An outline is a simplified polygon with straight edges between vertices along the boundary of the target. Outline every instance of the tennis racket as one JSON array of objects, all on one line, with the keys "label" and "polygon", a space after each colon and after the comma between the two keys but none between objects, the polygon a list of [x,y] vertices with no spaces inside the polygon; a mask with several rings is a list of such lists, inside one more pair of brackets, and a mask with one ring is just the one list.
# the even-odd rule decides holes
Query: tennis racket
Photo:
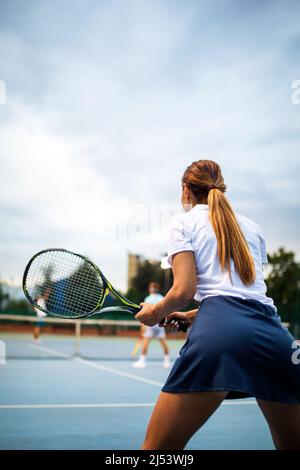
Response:
[{"label": "tennis racket", "polygon": [[[135,314],[141,310],[141,306],[131,301],[117,291],[106,278],[99,268],[90,260],[86,257],[60,248],[42,250],[31,258],[25,269],[23,277],[23,290],[30,303],[47,314],[56,317],[74,319],[87,317],[97,313],[103,313],[115,311],[129,312]],[[111,303],[111,296],[122,304],[119,306],[104,306],[109,297]],[[179,330],[187,331],[188,323],[179,319]]]}]

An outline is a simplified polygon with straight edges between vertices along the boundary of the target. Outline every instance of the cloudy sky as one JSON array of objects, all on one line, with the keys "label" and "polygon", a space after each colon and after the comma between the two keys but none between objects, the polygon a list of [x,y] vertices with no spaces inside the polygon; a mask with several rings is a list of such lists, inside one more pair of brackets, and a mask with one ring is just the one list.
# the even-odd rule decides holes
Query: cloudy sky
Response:
[{"label": "cloudy sky", "polygon": [[0,0],[0,79],[6,84],[6,103],[0,105],[0,149],[1,165],[0,180],[1,253],[0,274],[2,278],[20,280],[24,265],[33,253],[45,247],[62,246],[88,255],[95,260],[115,285],[126,288],[126,256],[129,251],[156,258],[165,252],[167,238],[167,223],[171,212],[179,210],[180,178],[186,166],[193,161],[202,158],[214,159],[221,165],[231,202],[235,210],[253,219],[262,226],[270,253],[281,245],[300,254],[300,184],[300,104],[292,104],[293,83],[300,78],[300,1],[188,0],[106,0]]}]

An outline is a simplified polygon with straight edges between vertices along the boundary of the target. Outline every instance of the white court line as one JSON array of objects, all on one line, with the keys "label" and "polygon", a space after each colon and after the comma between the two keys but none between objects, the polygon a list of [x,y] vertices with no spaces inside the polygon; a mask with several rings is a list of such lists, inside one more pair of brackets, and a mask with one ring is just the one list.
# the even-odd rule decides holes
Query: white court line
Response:
[{"label": "white court line", "polygon": [[64,358],[69,359],[71,358],[67,355],[58,351],[53,350],[45,347],[34,345],[30,345],[30,348],[42,351],[47,353],[51,355],[58,356]]},{"label": "white court line", "polygon": [[[165,384],[152,380],[148,379],[132,374],[127,373],[114,368],[109,367],[83,359],[74,357],[70,360],[80,363],[89,367],[93,367],[110,373],[128,378],[153,385],[162,386]],[[54,356],[59,356],[67,359],[71,359],[68,355],[52,349],[40,346],[35,345],[31,345],[32,348],[42,351]],[[221,405],[249,405],[256,404],[255,400],[250,399],[246,401],[242,400],[236,400],[238,401],[232,400],[224,400]]]},{"label": "white court line", "polygon": [[[124,372],[114,368],[109,367],[83,359],[75,357],[71,359],[73,362],[77,362],[86,366],[96,368],[103,371],[107,372],[134,380],[142,382],[161,387],[164,383],[159,382],[149,379],[141,377],[137,375]],[[43,347],[41,346],[31,345],[32,348],[45,352],[51,355],[65,358],[70,359],[68,355],[52,349]]]},{"label": "white court line", "polygon": [[0,405],[0,409],[52,409],[85,408],[128,408],[149,407],[153,407],[156,403],[115,403],[99,404],[94,404],[20,404],[4,405]]},{"label": "white court line", "polygon": [[[0,405],[0,409],[68,409],[93,408],[132,408],[153,407],[156,403],[113,403],[99,404],[94,404],[18,404]],[[257,403],[254,401],[239,402],[237,401],[228,402],[224,401],[221,405],[252,405]]]}]

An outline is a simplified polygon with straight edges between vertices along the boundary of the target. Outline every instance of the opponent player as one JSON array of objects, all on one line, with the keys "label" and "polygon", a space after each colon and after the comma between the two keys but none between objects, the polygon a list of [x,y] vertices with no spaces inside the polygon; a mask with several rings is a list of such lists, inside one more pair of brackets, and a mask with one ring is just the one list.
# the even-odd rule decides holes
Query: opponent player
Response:
[{"label": "opponent player", "polygon": [[[154,338],[158,339],[162,347],[164,355],[163,366],[165,368],[170,368],[171,364],[170,361],[168,343],[167,345],[165,329],[157,325],[151,327],[149,326],[142,325],[140,334],[142,338],[141,353],[139,360],[133,363],[133,367],[140,368],[146,368],[146,358],[148,351],[150,341]],[[148,289],[149,295],[145,298],[145,302],[152,304],[155,304],[163,299],[163,296],[159,292],[160,287],[158,283],[152,280],[149,284]]]},{"label": "opponent player", "polygon": [[[33,332],[33,339],[35,343],[39,344],[41,341],[40,339],[41,331],[45,324],[44,319],[47,316],[45,312],[36,307],[35,306],[33,310],[34,310],[36,314],[39,319],[36,323]],[[38,296],[37,300],[37,304],[42,308],[46,309],[46,302],[50,292],[48,288],[46,292],[44,295],[42,295]]]}]

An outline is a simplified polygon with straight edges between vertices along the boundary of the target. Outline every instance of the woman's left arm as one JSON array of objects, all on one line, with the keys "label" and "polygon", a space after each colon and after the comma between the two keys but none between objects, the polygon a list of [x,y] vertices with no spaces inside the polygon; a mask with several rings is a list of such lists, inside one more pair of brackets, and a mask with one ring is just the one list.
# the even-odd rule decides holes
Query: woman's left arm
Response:
[{"label": "woman's left arm", "polygon": [[173,255],[172,262],[173,275],[174,279],[172,288],[168,292],[164,298],[158,303],[154,305],[145,303],[141,304],[143,308],[135,317],[139,321],[149,326],[152,326],[158,323],[167,315],[188,305],[195,295],[197,283],[196,274],[196,269],[193,251],[184,251]]}]

